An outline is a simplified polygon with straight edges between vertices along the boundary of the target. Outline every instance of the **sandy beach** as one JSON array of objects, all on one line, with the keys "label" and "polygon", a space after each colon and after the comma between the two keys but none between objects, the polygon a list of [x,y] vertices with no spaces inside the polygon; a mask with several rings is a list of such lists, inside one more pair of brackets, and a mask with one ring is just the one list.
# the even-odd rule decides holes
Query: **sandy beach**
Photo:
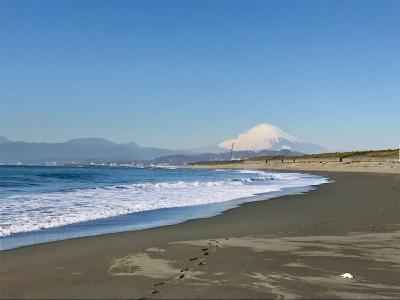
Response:
[{"label": "sandy beach", "polygon": [[233,0],[114,1],[110,0],[32,0],[24,1],[0,0],[0,104],[0,299],[400,299],[400,0],[330,0]]},{"label": "sandy beach", "polygon": [[191,168],[202,169],[212,168],[223,169],[245,169],[278,170],[315,172],[315,171],[338,172],[384,173],[385,174],[400,174],[400,163],[396,162],[354,162],[350,163],[334,162],[307,162],[285,163],[266,163],[263,161],[253,161],[249,160],[244,162],[228,163],[224,162],[215,164],[210,163],[202,164],[201,163],[191,166]]},{"label": "sandy beach", "polygon": [[[243,298],[399,298],[400,258],[400,174],[339,172],[313,172],[330,178],[332,182],[306,194],[286,196],[269,200],[249,203],[211,218],[193,220],[181,224],[146,230],[75,239],[31,246],[0,252],[0,298]],[[344,279],[338,276],[346,271],[354,275],[355,279]]]}]

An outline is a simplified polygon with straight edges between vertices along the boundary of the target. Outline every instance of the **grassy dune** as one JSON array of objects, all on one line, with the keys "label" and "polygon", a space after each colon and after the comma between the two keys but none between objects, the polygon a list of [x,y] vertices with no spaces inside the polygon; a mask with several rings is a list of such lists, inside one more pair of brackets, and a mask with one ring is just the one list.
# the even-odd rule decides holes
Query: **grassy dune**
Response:
[{"label": "grassy dune", "polygon": [[[398,157],[399,153],[399,149],[388,149],[384,150],[373,150],[363,151],[341,152],[334,152],[315,154],[298,156],[294,156],[291,158],[329,158],[340,157],[344,158],[357,157]],[[287,157],[279,156],[259,156],[253,157],[247,160],[256,161],[270,159],[282,159]]]}]

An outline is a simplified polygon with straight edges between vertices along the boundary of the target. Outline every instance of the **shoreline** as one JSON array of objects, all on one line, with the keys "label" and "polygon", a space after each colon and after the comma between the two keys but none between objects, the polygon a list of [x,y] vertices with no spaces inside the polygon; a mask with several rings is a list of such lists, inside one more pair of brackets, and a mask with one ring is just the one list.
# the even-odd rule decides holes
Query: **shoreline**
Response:
[{"label": "shoreline", "polygon": [[[214,217],[190,220],[179,224],[142,230],[94,236],[28,246],[0,252],[0,279],[1,285],[0,298],[52,298],[56,297],[73,298],[165,298],[206,298],[225,297],[234,298],[312,297],[339,297],[347,295],[364,297],[374,292],[379,296],[398,297],[400,293],[395,284],[399,274],[396,267],[400,265],[397,257],[388,253],[384,259],[365,243],[373,237],[386,250],[397,246],[394,242],[399,238],[399,197],[400,176],[394,174],[311,172],[329,178],[336,182],[319,186],[313,191],[298,195],[283,196],[266,201],[248,202]],[[341,273],[347,272],[355,268],[356,278],[351,285],[336,278]]]},{"label": "shoreline", "polygon": [[[240,202],[239,204],[233,204],[228,208],[222,211],[217,213],[210,216],[200,217],[196,217],[192,218],[176,223],[174,223],[145,228],[128,230],[113,232],[96,234],[84,236],[80,236],[57,240],[41,242],[27,245],[23,245],[13,248],[9,248],[0,250],[0,254],[7,251],[11,251],[23,248],[36,246],[53,243],[90,238],[94,238],[99,237],[117,234],[129,233],[133,232],[157,229],[170,226],[181,225],[185,224],[185,223],[197,220],[202,220],[216,217],[216,216],[230,212],[232,210],[238,209],[247,204],[250,203],[266,201],[283,197],[299,195],[308,193],[313,191],[321,185],[313,186],[308,190],[299,191],[304,188],[296,188],[297,190],[292,192],[276,196],[265,198],[261,196],[254,196],[248,198],[256,198],[249,201]],[[243,200],[241,198],[225,201],[228,202],[238,202],[238,200]],[[203,204],[208,205],[220,204],[222,203],[213,203],[209,204]],[[172,208],[164,208],[163,210]],[[328,182],[322,185],[331,183]],[[53,229],[58,229],[56,228],[50,228]]]},{"label": "shoreline", "polygon": [[[249,186],[250,193],[241,194],[233,193],[229,194],[230,187],[225,189],[224,193],[231,196],[235,195],[235,198],[224,197],[228,200],[220,201],[214,198],[213,194],[209,192],[209,200],[214,202],[207,202],[200,204],[187,204],[180,207],[178,201],[175,206],[135,212],[99,219],[90,219],[86,221],[79,222],[27,232],[20,232],[2,237],[0,239],[0,252],[33,245],[92,236],[148,229],[171,225],[180,224],[191,220],[207,218],[215,216],[248,202],[263,201],[287,195],[305,193],[316,188],[319,185],[330,182],[328,178],[321,176],[315,176],[303,173],[292,176],[288,183],[280,179],[286,172],[271,172],[271,174],[279,174],[278,181],[269,182],[274,186],[270,188],[268,184],[264,185],[256,185],[262,188],[254,190]],[[246,183],[251,182],[251,178],[255,176],[265,176],[263,175],[255,175],[252,170],[236,172],[223,172],[232,176],[239,176],[244,173]],[[200,172],[195,170],[187,170],[195,174]],[[193,192],[193,187],[189,189]],[[261,173],[257,170],[256,174]],[[222,174],[216,172],[213,174]],[[201,198],[198,194],[197,198]]]},{"label": "shoreline", "polygon": [[[199,210],[198,215],[194,212],[192,216],[187,219],[169,223],[167,220],[165,224],[157,225],[141,228],[107,232],[78,236],[74,236],[29,244],[24,244],[15,247],[3,249],[1,244],[0,253],[4,251],[10,251],[21,248],[44,244],[84,238],[102,236],[130,232],[161,228],[167,226],[179,225],[194,220],[211,218],[227,212],[233,209],[239,208],[247,203],[263,201],[267,201],[273,199],[291,195],[297,195],[310,192],[319,186],[317,186],[309,186],[292,188],[288,191],[283,190],[275,192],[271,192],[264,196],[258,195],[230,200],[223,202],[218,202],[194,206],[189,206],[170,208],[164,208],[152,211],[147,211],[132,213],[125,215],[116,216],[111,218],[114,221],[119,218],[127,218],[137,216],[138,214],[149,213],[153,213],[161,216],[163,211],[169,211],[179,209],[189,209]],[[23,235],[26,240],[35,240],[35,235],[40,232],[36,231],[34,232],[25,232],[15,234],[17,235]],[[215,209],[210,209],[211,212],[202,214],[199,208],[209,207],[215,205]],[[44,229],[43,231],[51,232],[59,230],[59,226],[54,228]],[[68,225],[60,226],[71,228],[74,224]],[[89,223],[98,220],[92,220],[87,222]],[[323,184],[329,184],[329,181]],[[216,208],[223,206],[225,208]],[[6,236],[5,239],[11,236]]]}]

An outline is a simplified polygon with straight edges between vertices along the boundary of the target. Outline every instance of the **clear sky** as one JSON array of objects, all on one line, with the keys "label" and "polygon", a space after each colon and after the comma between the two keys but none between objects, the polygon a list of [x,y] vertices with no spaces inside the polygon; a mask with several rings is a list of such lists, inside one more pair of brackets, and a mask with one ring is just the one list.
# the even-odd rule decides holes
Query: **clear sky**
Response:
[{"label": "clear sky", "polygon": [[330,149],[356,149],[396,147],[400,139],[400,1],[377,1],[279,0],[275,1],[199,0],[164,1],[38,0],[34,1],[0,0],[0,134],[12,140],[56,142],[79,137],[102,137],[117,142],[135,141],[141,145],[174,148],[186,148],[209,145],[237,134],[260,123],[273,124],[305,141],[317,143]]}]

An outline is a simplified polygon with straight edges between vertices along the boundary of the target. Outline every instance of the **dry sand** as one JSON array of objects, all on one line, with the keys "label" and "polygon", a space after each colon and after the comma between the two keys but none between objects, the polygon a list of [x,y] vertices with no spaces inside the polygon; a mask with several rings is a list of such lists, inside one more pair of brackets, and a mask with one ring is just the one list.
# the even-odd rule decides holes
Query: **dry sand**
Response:
[{"label": "dry sand", "polygon": [[[31,246],[0,252],[0,298],[7,298],[353,298],[400,298],[400,175],[390,174],[319,172],[335,181],[306,194],[286,196],[265,201],[249,203],[212,218],[193,220],[182,224],[140,231],[105,235]],[[346,271],[355,275],[355,279],[344,279],[338,276]]]},{"label": "dry sand", "polygon": [[400,174],[400,162],[354,162],[350,163],[334,162],[317,162],[275,163],[266,163],[263,161],[247,161],[243,163],[237,163],[201,164],[190,167],[191,168],[195,168],[206,169],[210,168],[227,169],[257,169],[280,170],[312,171],[344,172],[367,172],[393,174]]}]

